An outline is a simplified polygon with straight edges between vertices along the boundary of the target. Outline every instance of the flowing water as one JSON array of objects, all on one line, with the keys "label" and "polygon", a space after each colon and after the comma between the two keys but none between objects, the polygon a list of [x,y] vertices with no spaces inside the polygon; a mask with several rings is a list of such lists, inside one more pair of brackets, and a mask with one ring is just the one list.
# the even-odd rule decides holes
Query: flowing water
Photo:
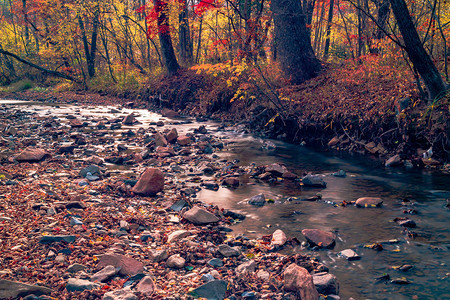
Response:
[{"label": "flowing water", "polygon": [[[450,210],[445,208],[446,199],[450,197],[450,176],[435,171],[398,168],[387,169],[375,158],[319,152],[309,148],[272,140],[276,147],[269,150],[262,146],[268,141],[231,130],[219,131],[216,122],[204,122],[208,129],[224,140],[228,146],[224,151],[216,154],[229,160],[239,160],[239,165],[282,163],[290,170],[299,175],[305,172],[325,175],[326,189],[303,188],[298,182],[256,183],[243,184],[235,189],[222,187],[217,191],[203,190],[197,195],[201,201],[237,211],[248,216],[243,222],[233,226],[234,232],[252,238],[258,238],[281,228],[288,237],[295,237],[302,241],[301,229],[314,228],[335,232],[338,238],[334,249],[313,251],[297,247],[290,252],[307,252],[321,259],[338,278],[340,285],[340,296],[344,299],[351,297],[358,299],[450,299],[450,221]],[[111,107],[58,106],[5,100],[0,103],[42,115],[63,116],[77,113],[81,118],[103,117],[112,118]],[[367,196],[381,197],[384,201],[382,208],[357,208],[353,206],[343,207],[335,204]],[[121,114],[138,113],[141,124],[134,126],[124,126],[122,130],[139,127],[148,127],[149,123],[159,120],[161,116],[145,110],[121,109]],[[415,239],[405,236],[400,226],[392,220],[406,216],[418,223],[416,228],[411,229],[418,235]],[[260,193],[276,201],[260,208],[247,204],[248,198]],[[185,133],[201,124],[191,120],[170,120],[180,133]],[[336,255],[341,251],[350,247],[361,256],[361,260],[350,262]],[[403,285],[391,283],[387,280],[375,280],[387,272],[392,279],[404,277],[412,283]],[[363,246],[383,241],[384,250],[378,251]],[[391,268],[405,264],[414,265],[409,271],[404,272]],[[300,200],[318,194],[322,194],[322,199],[314,202]],[[336,177],[331,174],[342,169],[347,173],[347,177]],[[414,215],[404,215],[406,209],[414,209],[419,213]],[[385,242],[390,240],[398,240],[394,243]]]}]

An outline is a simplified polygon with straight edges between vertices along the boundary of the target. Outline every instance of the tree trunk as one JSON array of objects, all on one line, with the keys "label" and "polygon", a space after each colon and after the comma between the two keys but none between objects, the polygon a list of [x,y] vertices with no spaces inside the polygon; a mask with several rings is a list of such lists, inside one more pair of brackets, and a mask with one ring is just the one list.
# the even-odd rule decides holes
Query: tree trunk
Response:
[{"label": "tree trunk", "polygon": [[275,36],[277,43],[278,57],[283,71],[293,84],[299,84],[317,75],[321,68],[320,61],[315,57],[306,25],[306,14],[304,13],[300,2],[295,0],[272,0],[271,5],[273,15]]},{"label": "tree trunk", "polygon": [[87,66],[89,77],[92,78],[95,76],[95,63],[97,47],[97,41],[99,21],[100,12],[99,8],[99,4],[97,3],[96,9],[94,13],[93,25],[92,29],[91,42],[91,47],[89,47],[87,36],[82,17],[79,13],[77,17],[81,32],[81,36],[83,43]]},{"label": "tree trunk", "polygon": [[410,59],[414,66],[418,71],[424,82],[428,91],[428,95],[430,99],[434,99],[443,94],[447,88],[443,81],[439,72],[428,54],[425,50],[417,32],[404,0],[390,0],[392,10],[396,19],[406,47],[406,51]]},{"label": "tree trunk", "polygon": [[328,17],[326,34],[326,38],[324,50],[324,58],[327,59],[328,57],[330,42],[331,28],[333,16],[333,14],[334,0],[330,0],[329,5]]},{"label": "tree trunk", "polygon": [[186,0],[184,2],[184,6],[183,10],[179,13],[179,36],[180,58],[184,65],[188,65],[192,64],[193,58],[193,44],[191,39],[190,32],[187,5]]},{"label": "tree trunk", "polygon": [[159,36],[163,58],[164,58],[165,65],[170,76],[176,73],[180,67],[177,61],[173,47],[170,32],[168,12],[168,4],[163,0],[153,0],[155,8],[156,13],[158,14],[157,21],[158,28],[159,32]]}]

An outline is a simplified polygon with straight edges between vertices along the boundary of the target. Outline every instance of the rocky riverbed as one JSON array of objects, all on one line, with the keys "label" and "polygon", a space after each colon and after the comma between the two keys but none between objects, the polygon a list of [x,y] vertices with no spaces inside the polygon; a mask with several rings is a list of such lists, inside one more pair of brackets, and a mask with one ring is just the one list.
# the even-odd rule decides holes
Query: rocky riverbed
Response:
[{"label": "rocky riverbed", "polygon": [[[261,165],[244,165],[220,157],[215,153],[226,150],[228,144],[203,125],[189,128],[189,123],[179,119],[176,112],[168,110],[162,112],[163,118],[154,114],[142,123],[143,116],[131,113],[125,106],[101,107],[101,112],[107,111],[109,117],[98,113],[98,108],[92,107],[92,114],[81,114],[79,110],[54,112],[42,109],[32,112],[3,104],[0,110],[1,138],[0,197],[0,298],[57,299],[187,299],[196,298],[221,299],[317,299],[321,293],[329,299],[339,299],[339,282],[318,259],[305,253],[284,255],[279,252],[299,247],[302,242],[278,229],[271,234],[252,239],[232,233],[233,224],[245,220],[245,215],[197,200],[199,190],[218,190],[219,186],[231,188],[262,181],[291,181],[300,184],[300,178],[281,164]],[[336,237],[334,233],[312,228],[302,230],[305,237],[303,247],[317,249],[334,247]],[[302,184],[318,187],[326,186],[321,176],[307,175]],[[273,200],[256,194],[249,200],[250,205],[262,206]],[[381,204],[375,198],[359,202],[364,206],[375,206]],[[350,250],[344,253],[350,261],[358,256]]]}]

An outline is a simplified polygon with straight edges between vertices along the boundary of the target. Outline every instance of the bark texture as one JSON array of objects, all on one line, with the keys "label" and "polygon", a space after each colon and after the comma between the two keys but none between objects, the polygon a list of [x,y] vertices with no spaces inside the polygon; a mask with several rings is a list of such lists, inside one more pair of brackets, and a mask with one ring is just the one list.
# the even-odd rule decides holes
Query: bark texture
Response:
[{"label": "bark texture", "polygon": [[277,44],[277,53],[282,69],[286,76],[290,79],[292,84],[299,84],[317,75],[321,68],[320,61],[316,58],[311,45],[310,37],[307,30],[306,23],[306,15],[303,11],[300,1],[290,0],[272,0],[271,5],[273,14],[275,37]]}]

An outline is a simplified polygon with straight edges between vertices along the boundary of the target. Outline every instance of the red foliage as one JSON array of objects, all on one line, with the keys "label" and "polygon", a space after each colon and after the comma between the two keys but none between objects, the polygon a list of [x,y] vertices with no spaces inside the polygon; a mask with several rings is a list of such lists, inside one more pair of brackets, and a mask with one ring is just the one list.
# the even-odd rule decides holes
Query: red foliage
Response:
[{"label": "red foliage", "polygon": [[215,8],[217,7],[216,0],[200,0],[200,1],[198,4],[194,5],[194,13],[198,15],[201,15],[207,11],[213,8]]}]

